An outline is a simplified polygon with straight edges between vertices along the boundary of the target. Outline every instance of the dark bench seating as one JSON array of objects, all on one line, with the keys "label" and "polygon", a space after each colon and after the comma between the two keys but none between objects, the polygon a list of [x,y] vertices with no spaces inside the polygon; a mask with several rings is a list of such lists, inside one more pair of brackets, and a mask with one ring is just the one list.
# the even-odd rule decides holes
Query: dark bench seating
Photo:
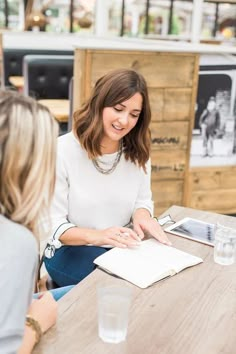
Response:
[{"label": "dark bench seating", "polygon": [[[70,99],[69,94],[71,90],[70,84],[73,76],[73,71],[74,57],[67,55],[25,55],[23,61],[24,89],[24,94],[39,99],[53,100],[58,99]],[[69,109],[68,110],[68,116],[69,124],[67,123],[60,122],[60,135],[66,133],[71,127],[71,121]]]},{"label": "dark bench seating", "polygon": [[67,55],[26,55],[23,60],[24,89],[24,94],[31,96],[37,99],[69,99],[69,84],[71,79],[73,75],[73,67],[74,57]]},{"label": "dark bench seating", "polygon": [[72,55],[74,54],[73,50],[58,50],[52,49],[54,50],[42,49],[26,49],[4,48],[3,51],[3,71],[2,69],[3,77],[3,86],[7,87],[11,87],[12,86],[9,81],[9,77],[12,76],[22,76],[23,74],[23,70],[22,65],[24,56],[27,55]]}]

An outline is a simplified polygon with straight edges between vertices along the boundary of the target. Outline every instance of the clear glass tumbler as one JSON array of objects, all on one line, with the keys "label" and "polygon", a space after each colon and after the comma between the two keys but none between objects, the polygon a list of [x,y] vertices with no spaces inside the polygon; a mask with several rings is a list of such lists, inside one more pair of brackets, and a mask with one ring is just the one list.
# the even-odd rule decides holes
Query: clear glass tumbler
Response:
[{"label": "clear glass tumbler", "polygon": [[131,288],[127,287],[106,286],[104,287],[99,287],[97,295],[98,295],[98,330],[99,336],[103,341],[111,343],[118,343],[123,341],[126,339],[128,324],[129,311],[131,300]]},{"label": "clear glass tumbler", "polygon": [[236,254],[236,230],[229,227],[224,226],[218,223],[217,223],[215,231],[214,255],[214,261],[219,264],[224,265],[230,265],[234,263],[235,262]]}]

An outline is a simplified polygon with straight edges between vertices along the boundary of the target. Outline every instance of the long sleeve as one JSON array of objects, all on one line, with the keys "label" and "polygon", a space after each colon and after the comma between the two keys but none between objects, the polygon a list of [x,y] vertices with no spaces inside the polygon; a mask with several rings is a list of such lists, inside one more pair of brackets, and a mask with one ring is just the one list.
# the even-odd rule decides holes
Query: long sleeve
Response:
[{"label": "long sleeve", "polygon": [[69,222],[68,216],[68,212],[69,208],[68,203],[69,183],[69,179],[64,165],[62,156],[58,153],[57,164],[56,177],[56,181],[55,190],[50,213],[50,239],[51,241],[59,239],[62,234],[68,229],[75,226],[74,224]]},{"label": "long sleeve", "polygon": [[154,208],[152,199],[151,184],[151,163],[150,158],[146,166],[147,170],[147,174],[143,172],[143,176],[142,180],[136,201],[135,203],[134,210],[141,208],[147,209],[150,213],[152,217],[153,215],[153,210]]}]

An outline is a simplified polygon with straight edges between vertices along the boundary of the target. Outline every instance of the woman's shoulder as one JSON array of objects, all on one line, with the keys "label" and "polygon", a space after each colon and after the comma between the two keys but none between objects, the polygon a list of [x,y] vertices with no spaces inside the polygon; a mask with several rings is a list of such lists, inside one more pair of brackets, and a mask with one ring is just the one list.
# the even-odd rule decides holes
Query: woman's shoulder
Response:
[{"label": "woman's shoulder", "polygon": [[38,249],[37,242],[34,236],[31,231],[24,226],[13,221],[1,215],[0,214],[0,219],[1,241],[1,247],[6,248],[15,246],[13,247],[18,250],[18,252],[22,250],[23,253],[27,255],[28,252],[35,254],[39,253],[38,252]]},{"label": "woman's shoulder", "polygon": [[81,149],[81,146],[79,140],[77,139],[76,138],[73,132],[68,132],[70,133],[67,133],[58,137],[58,150],[63,152],[63,151],[67,152],[68,150],[71,151]]},{"label": "woman's shoulder", "polygon": [[58,137],[57,156],[58,165],[63,164],[65,168],[65,166],[71,166],[71,162],[76,161],[82,161],[85,159],[87,159],[87,155],[85,151],[81,146],[80,142],[79,141],[75,136],[73,132],[71,132]]}]

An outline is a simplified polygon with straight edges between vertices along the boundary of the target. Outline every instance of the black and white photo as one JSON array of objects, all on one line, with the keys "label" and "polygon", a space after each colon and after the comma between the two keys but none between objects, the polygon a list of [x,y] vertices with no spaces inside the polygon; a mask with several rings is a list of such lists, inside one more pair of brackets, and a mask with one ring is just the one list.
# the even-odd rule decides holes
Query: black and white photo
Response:
[{"label": "black and white photo", "polygon": [[209,55],[201,58],[204,65],[200,65],[198,90],[195,111],[195,119],[192,137],[190,163],[191,167],[200,166],[217,166],[232,165],[236,164],[236,134],[235,130],[236,110],[235,104],[236,96],[236,57],[229,55]]}]

